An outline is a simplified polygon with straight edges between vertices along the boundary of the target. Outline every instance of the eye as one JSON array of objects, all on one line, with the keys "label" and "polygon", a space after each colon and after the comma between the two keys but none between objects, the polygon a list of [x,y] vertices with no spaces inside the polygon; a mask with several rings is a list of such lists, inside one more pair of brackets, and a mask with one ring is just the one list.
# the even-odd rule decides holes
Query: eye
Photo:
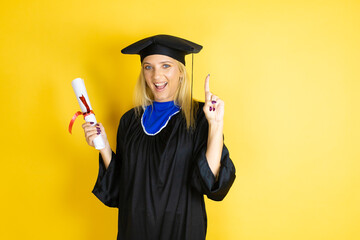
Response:
[{"label": "eye", "polygon": [[145,65],[147,66],[144,66],[145,71],[146,70],[150,70],[152,67],[149,65]]},{"label": "eye", "polygon": [[163,67],[163,68],[167,68],[172,67],[168,64],[164,64]]}]

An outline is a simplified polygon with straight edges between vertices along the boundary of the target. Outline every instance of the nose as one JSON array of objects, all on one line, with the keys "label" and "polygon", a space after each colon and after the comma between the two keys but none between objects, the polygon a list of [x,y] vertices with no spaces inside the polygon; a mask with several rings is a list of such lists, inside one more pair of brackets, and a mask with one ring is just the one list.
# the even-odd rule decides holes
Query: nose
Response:
[{"label": "nose", "polygon": [[156,80],[160,79],[161,75],[161,69],[155,68],[154,67],[153,74],[153,79]]}]

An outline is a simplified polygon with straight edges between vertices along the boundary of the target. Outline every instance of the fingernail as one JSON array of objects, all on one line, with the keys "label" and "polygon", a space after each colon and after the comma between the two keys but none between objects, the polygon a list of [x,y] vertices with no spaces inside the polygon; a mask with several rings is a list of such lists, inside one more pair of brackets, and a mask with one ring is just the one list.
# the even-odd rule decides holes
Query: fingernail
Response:
[{"label": "fingernail", "polygon": [[212,104],[216,104],[216,101],[212,101]]},{"label": "fingernail", "polygon": [[214,106],[213,111],[215,111],[215,107]]},{"label": "fingernail", "polygon": [[100,132],[97,132],[97,135],[100,135]]},{"label": "fingernail", "polygon": [[97,123],[96,126],[99,126],[99,123]]},{"label": "fingernail", "polygon": [[212,107],[210,105],[209,111],[212,111]]},{"label": "fingernail", "polygon": [[100,128],[98,127],[95,128],[99,131],[100,131]]},{"label": "fingernail", "polygon": [[94,124],[94,122],[89,122],[90,124]]}]

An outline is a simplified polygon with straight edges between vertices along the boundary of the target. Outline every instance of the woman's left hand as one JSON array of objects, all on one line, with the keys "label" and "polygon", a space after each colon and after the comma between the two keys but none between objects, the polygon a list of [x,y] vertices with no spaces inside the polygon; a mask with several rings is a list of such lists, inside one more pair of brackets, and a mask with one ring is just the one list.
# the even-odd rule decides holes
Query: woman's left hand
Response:
[{"label": "woman's left hand", "polygon": [[203,109],[204,112],[207,120],[209,124],[223,124],[224,110],[224,102],[217,96],[211,93],[209,84],[210,74],[206,76],[205,83],[205,103]]}]

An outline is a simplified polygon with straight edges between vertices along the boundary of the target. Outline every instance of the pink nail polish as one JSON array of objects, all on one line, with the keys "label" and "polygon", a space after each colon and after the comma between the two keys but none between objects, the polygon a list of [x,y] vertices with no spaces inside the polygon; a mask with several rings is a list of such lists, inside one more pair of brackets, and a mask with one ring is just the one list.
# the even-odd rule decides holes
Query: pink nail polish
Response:
[{"label": "pink nail polish", "polygon": [[212,104],[216,104],[217,102],[216,101],[212,101]]}]

